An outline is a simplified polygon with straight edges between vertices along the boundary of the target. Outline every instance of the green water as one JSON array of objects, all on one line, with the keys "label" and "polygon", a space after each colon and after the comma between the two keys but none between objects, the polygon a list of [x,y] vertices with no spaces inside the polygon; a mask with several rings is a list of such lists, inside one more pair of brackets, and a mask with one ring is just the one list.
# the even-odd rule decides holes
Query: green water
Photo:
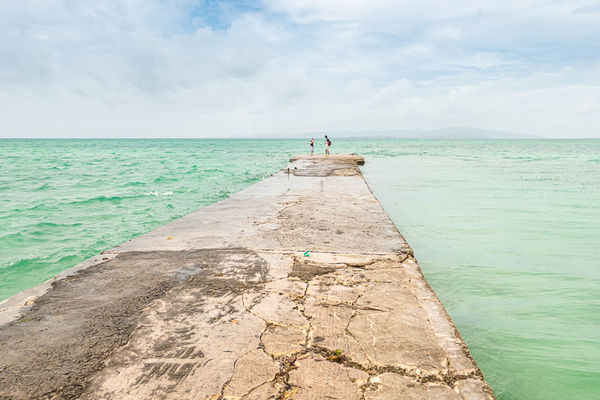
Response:
[{"label": "green water", "polygon": [[[370,186],[415,251],[425,275],[445,305],[499,399],[600,399],[600,158],[600,141],[447,141],[363,140],[334,140],[333,152],[358,152],[368,157],[363,172]],[[290,155],[308,150],[306,140],[1,140],[0,151],[0,299],[41,282],[91,256],[207,204],[213,203],[283,167]]]},{"label": "green water", "polygon": [[411,245],[429,282],[443,302],[499,399],[600,399],[600,141],[408,141],[403,143],[392,143],[363,169],[365,177],[384,207]]},{"label": "green water", "polygon": [[285,164],[292,150],[283,154],[273,141],[175,140],[1,140],[0,146],[0,300],[21,290],[39,283],[93,255],[190,212],[204,205],[213,203],[269,175]]}]

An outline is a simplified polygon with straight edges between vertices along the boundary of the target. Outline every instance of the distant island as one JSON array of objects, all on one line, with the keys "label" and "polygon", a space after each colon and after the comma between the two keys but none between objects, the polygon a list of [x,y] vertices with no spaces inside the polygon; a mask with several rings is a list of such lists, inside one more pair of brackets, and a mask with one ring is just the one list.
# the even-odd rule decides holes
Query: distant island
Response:
[{"label": "distant island", "polygon": [[[333,131],[326,132],[335,138],[390,138],[413,139],[540,139],[544,138],[541,136],[504,131],[489,130],[470,127],[446,127],[442,128],[429,130],[421,129],[386,130],[382,131],[341,131],[337,132]],[[284,136],[289,138],[308,137],[321,137],[323,133],[302,133],[300,134],[292,134]],[[274,135],[265,135],[264,137],[274,137]]]}]

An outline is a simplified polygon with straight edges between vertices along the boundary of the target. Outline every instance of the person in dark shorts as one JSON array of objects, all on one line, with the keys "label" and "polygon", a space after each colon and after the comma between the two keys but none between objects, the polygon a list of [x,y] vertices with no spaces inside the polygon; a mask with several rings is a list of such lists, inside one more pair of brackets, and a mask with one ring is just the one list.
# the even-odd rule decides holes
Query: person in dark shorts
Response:
[{"label": "person in dark shorts", "polygon": [[309,145],[310,147],[310,155],[313,155],[314,153],[314,138],[312,138]]}]

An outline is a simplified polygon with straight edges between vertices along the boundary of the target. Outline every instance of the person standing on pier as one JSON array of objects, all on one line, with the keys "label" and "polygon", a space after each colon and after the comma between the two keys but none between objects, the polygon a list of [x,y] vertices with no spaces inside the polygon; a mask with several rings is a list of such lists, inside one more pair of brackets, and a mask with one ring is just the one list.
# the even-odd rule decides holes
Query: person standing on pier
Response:
[{"label": "person standing on pier", "polygon": [[330,154],[329,150],[329,146],[331,146],[331,142],[327,135],[325,135],[325,154],[328,155]]},{"label": "person standing on pier", "polygon": [[310,155],[312,156],[314,153],[314,138],[312,138],[309,145],[310,147]]}]

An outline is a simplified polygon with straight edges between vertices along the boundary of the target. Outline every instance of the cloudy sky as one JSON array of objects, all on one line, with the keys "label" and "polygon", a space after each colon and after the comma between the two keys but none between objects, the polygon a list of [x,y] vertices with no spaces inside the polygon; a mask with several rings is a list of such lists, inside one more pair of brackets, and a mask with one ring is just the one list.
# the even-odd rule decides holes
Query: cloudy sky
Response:
[{"label": "cloudy sky", "polygon": [[456,0],[275,0],[253,1],[137,0],[0,0],[0,137],[219,137],[292,134],[307,132],[367,132],[464,126],[554,137],[600,137],[600,2],[596,0],[491,0],[483,2]]}]

